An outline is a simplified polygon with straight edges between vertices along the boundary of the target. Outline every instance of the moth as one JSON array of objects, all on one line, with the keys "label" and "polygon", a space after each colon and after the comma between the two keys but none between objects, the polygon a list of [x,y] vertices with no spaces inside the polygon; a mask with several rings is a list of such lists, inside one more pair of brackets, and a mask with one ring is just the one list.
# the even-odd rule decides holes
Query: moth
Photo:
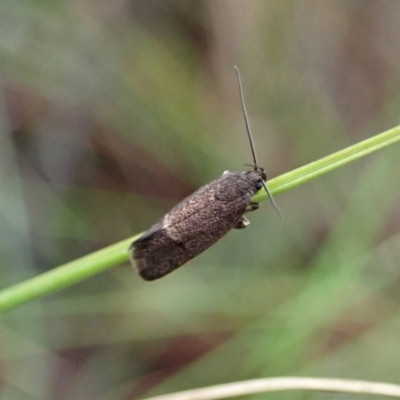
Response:
[{"label": "moth", "polygon": [[195,257],[215,243],[232,229],[242,229],[248,226],[250,222],[243,214],[259,209],[259,204],[252,201],[252,197],[263,187],[267,193],[272,204],[280,215],[279,210],[273,198],[266,185],[267,177],[264,169],[258,166],[247,112],[245,105],[240,74],[238,68],[235,66],[239,89],[240,99],[247,133],[254,164],[249,166],[253,167],[251,171],[237,172],[225,171],[220,177],[205,185],[179,203],[158,222],[154,225],[138,239],[133,242],[129,249],[131,262],[133,266],[144,280],[151,281],[165,276]]}]

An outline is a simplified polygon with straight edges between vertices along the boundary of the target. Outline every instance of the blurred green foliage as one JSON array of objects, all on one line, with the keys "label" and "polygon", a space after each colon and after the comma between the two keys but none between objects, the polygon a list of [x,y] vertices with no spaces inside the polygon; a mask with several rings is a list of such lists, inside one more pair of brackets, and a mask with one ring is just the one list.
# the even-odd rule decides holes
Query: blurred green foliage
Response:
[{"label": "blurred green foliage", "polygon": [[[178,201],[226,169],[241,170],[250,159],[232,65],[239,65],[260,163],[273,177],[399,124],[400,4],[389,0],[369,1],[260,0],[180,1],[26,1],[5,0],[0,3],[0,143],[1,289],[146,229]],[[286,375],[326,376],[399,382],[400,308],[398,146],[394,146],[276,198],[285,216],[281,222],[267,202],[252,216],[249,229],[230,233],[209,250],[168,277],[153,283],[142,282],[127,264],[64,291],[26,305],[0,316],[0,399],[125,399],[251,378]],[[328,399],[338,395],[292,394],[290,398]],[[287,394],[263,395],[266,399],[287,398]]]}]

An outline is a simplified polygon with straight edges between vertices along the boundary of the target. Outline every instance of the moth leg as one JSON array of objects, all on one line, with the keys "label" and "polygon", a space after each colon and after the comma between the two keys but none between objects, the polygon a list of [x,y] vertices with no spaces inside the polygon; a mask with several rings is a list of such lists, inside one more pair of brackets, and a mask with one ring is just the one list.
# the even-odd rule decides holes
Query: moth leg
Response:
[{"label": "moth leg", "polygon": [[260,207],[259,203],[253,202],[252,202],[246,207],[246,211],[244,212],[251,212],[256,210]]},{"label": "moth leg", "polygon": [[250,221],[243,215],[240,219],[236,224],[234,227],[234,229],[243,229],[247,227],[250,223]]}]

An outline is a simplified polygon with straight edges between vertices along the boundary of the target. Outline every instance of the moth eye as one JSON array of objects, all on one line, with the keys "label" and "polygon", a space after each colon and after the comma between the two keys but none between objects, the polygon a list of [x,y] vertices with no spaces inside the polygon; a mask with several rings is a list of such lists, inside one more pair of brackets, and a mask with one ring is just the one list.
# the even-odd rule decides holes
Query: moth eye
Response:
[{"label": "moth eye", "polygon": [[261,179],[260,178],[257,182],[256,180],[255,187],[258,191],[259,190],[263,187],[263,183]]}]

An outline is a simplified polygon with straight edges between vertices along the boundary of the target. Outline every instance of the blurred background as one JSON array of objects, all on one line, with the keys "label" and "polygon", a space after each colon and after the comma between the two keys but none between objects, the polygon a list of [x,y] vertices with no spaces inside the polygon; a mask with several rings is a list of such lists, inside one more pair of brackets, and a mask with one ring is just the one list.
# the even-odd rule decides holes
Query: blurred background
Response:
[{"label": "blurred background", "polygon": [[[239,65],[260,166],[265,166],[270,179],[400,124],[400,2],[389,0],[284,0],[200,0],[113,0],[1,0],[0,11],[0,290],[147,229],[176,203],[226,170],[243,170],[252,161],[244,127],[233,66]],[[386,381],[400,384],[400,241],[399,146],[393,146],[276,197],[285,219],[281,220],[267,201],[250,217],[252,224],[245,231],[233,231],[209,250],[169,276],[150,284],[140,280],[128,263],[62,291],[7,312],[0,317],[0,399],[129,399],[239,380],[290,375],[336,377]],[[286,393],[261,396],[267,399],[338,399],[338,395]]]}]

